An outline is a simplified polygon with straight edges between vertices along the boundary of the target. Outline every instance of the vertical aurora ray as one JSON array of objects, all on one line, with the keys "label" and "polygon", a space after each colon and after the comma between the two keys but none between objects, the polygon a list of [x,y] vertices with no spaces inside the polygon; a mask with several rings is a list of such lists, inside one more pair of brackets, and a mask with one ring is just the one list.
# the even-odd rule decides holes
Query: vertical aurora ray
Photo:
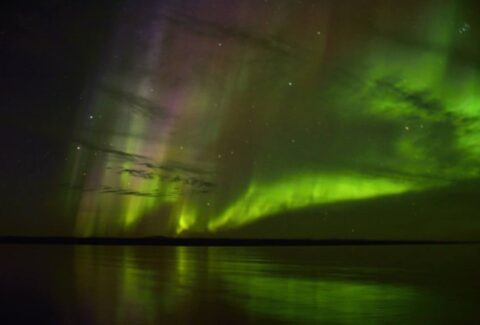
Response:
[{"label": "vertical aurora ray", "polygon": [[66,179],[70,187],[68,206],[76,215],[77,235],[187,235],[191,233],[212,233],[254,222],[265,217],[312,206],[415,192],[446,186],[479,176],[480,150],[477,144],[480,137],[480,79],[475,64],[475,53],[468,44],[473,35],[464,19],[465,13],[458,2],[448,1],[440,5],[427,1],[406,3],[398,8],[391,3],[372,1],[373,11],[352,2],[346,7],[327,1],[322,3],[277,1],[271,3],[251,1],[207,2],[177,1],[131,1],[119,19],[117,32],[103,74],[93,85],[90,101],[78,123]]}]

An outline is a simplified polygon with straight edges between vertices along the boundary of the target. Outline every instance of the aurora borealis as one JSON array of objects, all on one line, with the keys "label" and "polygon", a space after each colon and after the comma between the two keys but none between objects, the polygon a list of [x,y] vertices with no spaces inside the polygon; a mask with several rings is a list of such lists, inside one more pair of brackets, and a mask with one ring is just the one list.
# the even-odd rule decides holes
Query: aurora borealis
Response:
[{"label": "aurora borealis", "polygon": [[68,206],[75,215],[77,236],[105,235],[160,234],[166,235],[213,234],[224,229],[241,226],[279,213],[337,202],[366,199],[443,187],[479,176],[480,82],[474,49],[474,24],[459,2],[404,4],[399,8],[392,2],[375,2],[376,10],[372,11],[359,3],[349,3],[348,7],[331,2],[273,1],[196,2],[190,1],[131,1],[123,8],[104,64],[88,87],[88,100],[78,113],[76,129],[65,172]]},{"label": "aurora borealis", "polygon": [[[105,36],[95,53],[85,42],[78,53],[92,53],[97,59],[90,62],[77,99],[64,123],[51,122],[24,127],[38,137],[53,138],[57,160],[49,165],[48,197],[40,201],[57,216],[55,221],[34,221],[43,225],[56,225],[55,233],[80,236],[181,236],[220,237],[234,230],[236,236],[251,236],[242,230],[268,220],[274,238],[277,219],[283,228],[296,227],[296,216],[308,211],[313,223],[305,228],[319,228],[319,237],[328,237],[330,224],[338,222],[332,237],[373,236],[367,229],[360,233],[358,223],[370,224],[380,216],[376,205],[396,196],[406,206],[415,206],[422,197],[422,210],[402,216],[414,231],[416,221],[458,229],[452,237],[476,237],[480,232],[480,223],[474,218],[475,202],[467,198],[442,211],[441,220],[435,218],[437,202],[424,203],[430,192],[451,198],[467,184],[476,194],[480,169],[480,88],[478,28],[475,4],[470,1],[306,1],[269,0],[261,1],[150,1],[124,1],[109,8],[111,29],[85,29],[82,35],[101,33]],[[350,206],[353,201],[371,203],[352,223],[332,214],[324,228],[318,221],[330,207]],[[395,224],[397,215],[382,208],[382,224]],[[406,227],[397,237],[429,236],[429,232],[409,235]],[[40,162],[52,155],[49,150],[34,157]],[[383,233],[386,239],[397,236],[395,230]],[[448,230],[441,230],[436,238],[448,237]],[[46,182],[39,178],[24,183],[38,184]],[[455,215],[461,204],[462,216]]]}]

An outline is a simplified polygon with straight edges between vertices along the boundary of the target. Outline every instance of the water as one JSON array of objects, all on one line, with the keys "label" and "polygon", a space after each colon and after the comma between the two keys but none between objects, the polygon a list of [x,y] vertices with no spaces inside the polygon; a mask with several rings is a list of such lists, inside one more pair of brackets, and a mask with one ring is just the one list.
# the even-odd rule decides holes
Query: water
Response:
[{"label": "water", "polygon": [[334,324],[460,324],[480,322],[477,310],[480,305],[480,247],[476,245],[439,246],[363,246],[325,247],[132,247],[110,246],[56,246],[0,245],[2,265],[0,276],[0,309],[3,322],[10,319],[17,323],[128,324],[187,323],[191,324],[212,323],[311,323]]}]

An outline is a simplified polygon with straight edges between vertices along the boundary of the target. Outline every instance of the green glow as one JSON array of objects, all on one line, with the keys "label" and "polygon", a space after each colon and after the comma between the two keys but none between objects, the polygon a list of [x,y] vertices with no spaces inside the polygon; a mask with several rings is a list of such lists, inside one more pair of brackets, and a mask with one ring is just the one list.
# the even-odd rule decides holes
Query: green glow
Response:
[{"label": "green glow", "polygon": [[[234,293],[226,296],[230,302],[243,308],[248,312],[255,315],[259,314],[289,323],[295,323],[314,322],[331,324],[364,324],[367,319],[369,324],[383,324],[387,321],[403,322],[408,323],[409,312],[413,306],[421,305],[425,306],[432,299],[429,293],[414,287],[401,284],[371,281],[364,279],[357,279],[341,276],[341,271],[334,277],[331,269],[324,269],[313,276],[307,274],[301,275],[295,264],[286,264],[282,266],[283,271],[290,270],[287,274],[278,271],[278,264],[265,261],[261,255],[257,257],[263,263],[254,263],[245,260],[229,251],[227,260],[225,251],[220,248],[212,249],[210,263],[214,264],[213,270],[222,270],[218,273],[228,291]],[[429,311],[424,311],[427,316]]]},{"label": "green glow", "polygon": [[233,204],[217,219],[212,220],[209,224],[209,230],[214,231],[220,228],[236,227],[266,216],[285,211],[289,211],[314,205],[332,203],[340,201],[364,199],[384,195],[397,194],[420,188],[408,181],[383,178],[377,178],[359,175],[351,175],[346,173],[341,175],[319,174],[306,174],[270,184],[251,184],[245,194]]},{"label": "green glow", "polygon": [[187,205],[189,204],[185,204],[180,206],[180,210],[178,220],[178,224],[176,228],[176,233],[179,234],[191,228],[195,223],[196,219],[196,215],[194,207]]}]

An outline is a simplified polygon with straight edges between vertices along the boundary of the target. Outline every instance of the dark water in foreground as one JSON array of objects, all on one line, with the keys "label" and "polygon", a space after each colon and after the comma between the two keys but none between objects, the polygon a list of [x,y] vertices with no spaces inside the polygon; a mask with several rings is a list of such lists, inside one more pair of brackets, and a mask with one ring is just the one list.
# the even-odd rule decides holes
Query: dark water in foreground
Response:
[{"label": "dark water in foreground", "polygon": [[466,245],[303,247],[153,247],[0,245],[1,268],[0,275],[0,310],[3,324],[8,318],[18,323],[152,324],[161,323],[224,323],[268,323],[273,322],[339,324],[465,324],[480,323],[480,245]]}]

